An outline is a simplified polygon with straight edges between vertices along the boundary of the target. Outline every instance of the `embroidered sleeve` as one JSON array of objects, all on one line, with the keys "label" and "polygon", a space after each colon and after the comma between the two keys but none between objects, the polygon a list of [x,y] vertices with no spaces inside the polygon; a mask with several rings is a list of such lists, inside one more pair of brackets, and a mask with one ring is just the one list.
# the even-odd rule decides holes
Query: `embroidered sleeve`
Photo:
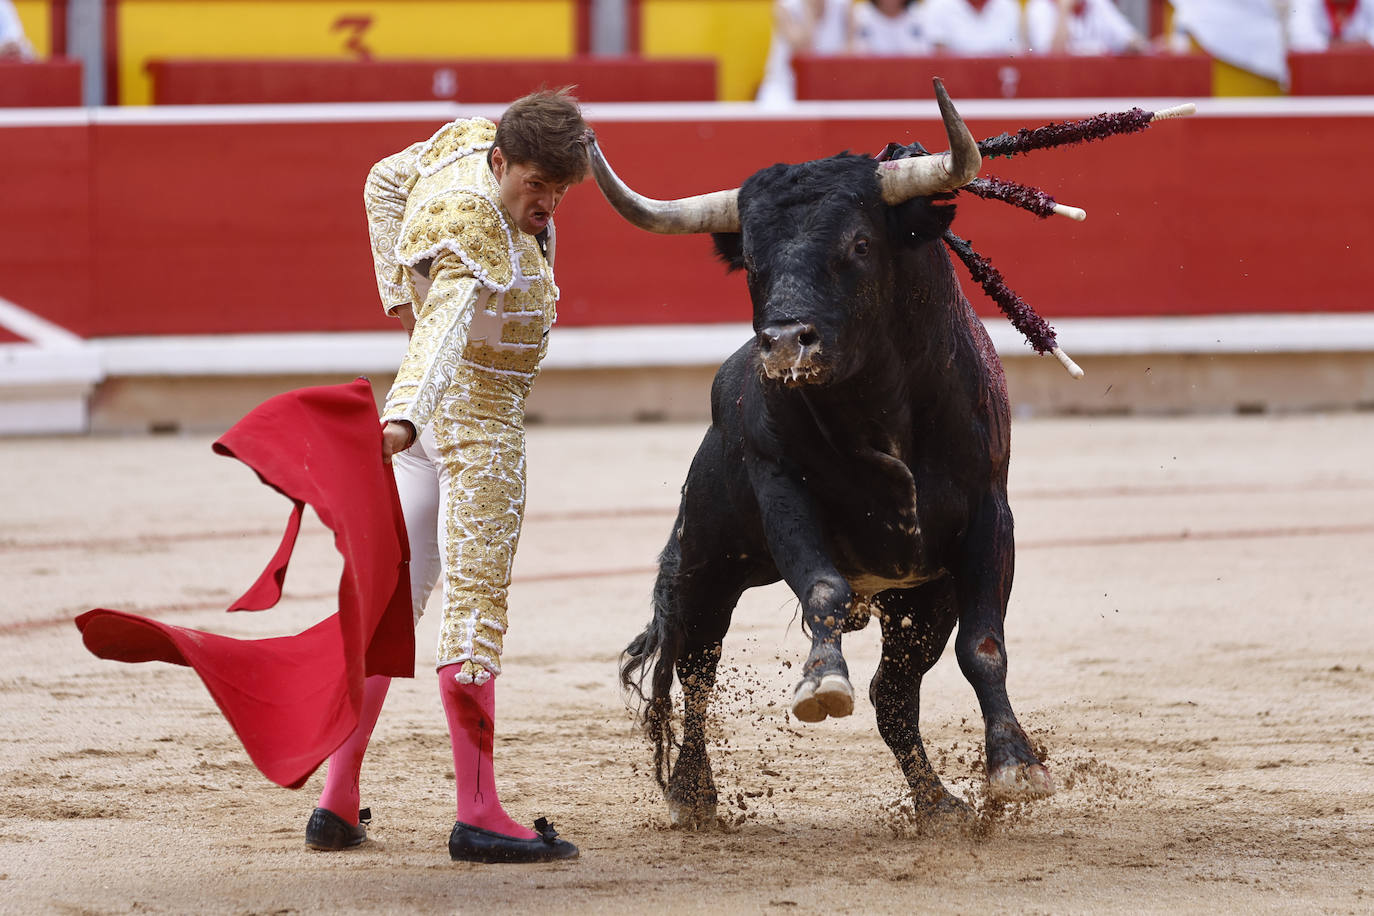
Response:
[{"label": "embroidered sleeve", "polygon": [[467,265],[452,251],[444,251],[437,257],[431,270],[432,285],[417,318],[408,350],[388,395],[382,420],[409,420],[418,433],[424,430],[432,418],[440,398],[451,385],[462,357],[475,308],[480,307],[490,293],[474,278]]},{"label": "embroidered sleeve", "polygon": [[412,303],[411,289],[406,285],[405,268],[397,261],[395,250],[409,195],[418,177],[418,156],[423,143],[417,143],[403,151],[380,161],[369,172],[364,191],[364,198],[377,286],[384,309],[389,315],[400,306]]}]

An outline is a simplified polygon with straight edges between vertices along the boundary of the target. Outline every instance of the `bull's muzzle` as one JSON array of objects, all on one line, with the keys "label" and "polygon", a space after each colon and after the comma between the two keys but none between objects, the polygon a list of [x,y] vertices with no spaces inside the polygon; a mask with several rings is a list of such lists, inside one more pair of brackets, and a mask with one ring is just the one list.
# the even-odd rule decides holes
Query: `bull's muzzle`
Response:
[{"label": "bull's muzzle", "polygon": [[769,378],[795,384],[810,381],[820,374],[820,337],[814,325],[797,321],[767,325],[757,332],[758,347],[764,374]]}]

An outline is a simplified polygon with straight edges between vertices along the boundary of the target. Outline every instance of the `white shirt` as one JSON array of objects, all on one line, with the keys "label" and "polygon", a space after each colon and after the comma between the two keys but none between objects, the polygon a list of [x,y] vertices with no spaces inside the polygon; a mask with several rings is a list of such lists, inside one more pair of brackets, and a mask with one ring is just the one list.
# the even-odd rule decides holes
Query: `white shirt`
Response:
[{"label": "white shirt", "polygon": [[856,44],[859,52],[872,56],[920,56],[932,54],[934,48],[924,25],[923,7],[919,2],[906,5],[898,16],[890,18],[884,15],[874,3],[862,0],[853,9]]},{"label": "white shirt", "polygon": [[1271,79],[1284,80],[1287,74],[1284,43],[1279,16],[1272,0],[1174,0],[1174,28],[1176,32],[1190,36],[1209,54],[1227,63]]},{"label": "white shirt", "polygon": [[1364,41],[1374,45],[1374,0],[1359,0],[1339,36],[1332,36],[1332,24],[1323,0],[1289,0],[1289,8],[1286,25],[1289,50],[1300,52],[1312,52],[1325,51],[1336,38],[1345,41]]},{"label": "white shirt", "polygon": [[[1136,30],[1111,0],[1086,0],[1082,15],[1068,14],[1066,53],[1082,55],[1098,55],[1119,53],[1129,48],[1139,37]],[[1027,34],[1029,47],[1032,53],[1044,54],[1052,53],[1052,43],[1060,15],[1057,0],[1028,0],[1026,8]]]},{"label": "white shirt", "polygon": [[[784,106],[796,100],[795,79],[791,64],[792,57],[796,52],[820,55],[836,55],[846,53],[852,0],[824,0],[820,17],[815,26],[811,48],[793,49],[775,27],[772,36],[763,76],[755,101],[772,106]],[[797,21],[805,17],[804,0],[777,0],[776,7]]]},{"label": "white shirt", "polygon": [[921,13],[930,41],[951,53],[969,56],[996,56],[1021,53],[1024,49],[1024,38],[1022,30],[1022,9],[1018,0],[989,0],[981,11],[977,11],[965,0],[925,0]]},{"label": "white shirt", "polygon": [[32,58],[34,54],[33,50],[25,36],[21,22],[11,0],[0,0],[0,57],[7,53],[16,53],[22,58]]}]

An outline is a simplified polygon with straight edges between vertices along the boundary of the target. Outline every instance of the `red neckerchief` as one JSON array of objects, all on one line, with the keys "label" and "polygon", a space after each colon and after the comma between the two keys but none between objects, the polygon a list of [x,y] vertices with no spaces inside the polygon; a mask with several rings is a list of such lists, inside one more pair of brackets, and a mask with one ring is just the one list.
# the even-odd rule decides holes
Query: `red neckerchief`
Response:
[{"label": "red neckerchief", "polygon": [[1076,0],[1072,10],[1072,15],[1076,17],[1082,17],[1086,12],[1087,4],[1087,0]]},{"label": "red neckerchief", "polygon": [[1359,1],[1349,2],[1342,2],[1342,0],[1325,0],[1325,7],[1331,29],[1332,40],[1339,39],[1343,33],[1347,23],[1352,16]]}]

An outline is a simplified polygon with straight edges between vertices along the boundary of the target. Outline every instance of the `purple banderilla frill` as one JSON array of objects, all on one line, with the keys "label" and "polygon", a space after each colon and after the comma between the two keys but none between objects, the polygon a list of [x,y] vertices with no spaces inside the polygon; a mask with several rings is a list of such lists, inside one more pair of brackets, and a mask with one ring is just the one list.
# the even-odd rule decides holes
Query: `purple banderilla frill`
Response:
[{"label": "purple banderilla frill", "polygon": [[1134,107],[1130,111],[1100,114],[1083,120],[1049,124],[1035,129],[1021,128],[1014,134],[1006,133],[977,143],[980,153],[986,158],[1009,157],[1038,150],[1103,139],[1108,137],[1142,131],[1150,125],[1155,113]]},{"label": "purple banderilla frill", "polygon": [[1054,330],[1034,309],[1006,285],[1000,272],[985,258],[974,251],[969,243],[947,230],[944,235],[945,242],[958,256],[968,269],[972,278],[997,305],[1015,328],[1024,335],[1035,351],[1042,354],[1050,352],[1058,345]]},{"label": "purple banderilla frill", "polygon": [[1035,214],[1042,219],[1054,214],[1057,200],[1043,190],[992,176],[987,176],[974,179],[959,189],[984,199],[993,199],[1016,206]]},{"label": "purple banderilla frill", "polygon": [[[1034,129],[1023,128],[1014,133],[1006,133],[978,142],[979,152],[986,158],[1010,157],[1038,150],[1092,141],[1146,130],[1155,118],[1155,112],[1134,108],[1128,111],[1101,114],[1081,120],[1050,124]],[[977,253],[966,241],[946,230],[944,240],[966,266],[971,276],[1038,353],[1055,351],[1057,340],[1053,328],[1027,303],[1008,287],[1001,274],[988,259]],[[994,199],[1019,207],[1044,219],[1055,212],[1056,199],[1041,189],[990,176],[975,179],[959,189],[984,199]],[[887,146],[876,158],[880,161],[927,154],[917,143],[906,147],[894,143]],[[1166,118],[1187,112],[1183,109],[1172,109],[1160,114]]]}]

